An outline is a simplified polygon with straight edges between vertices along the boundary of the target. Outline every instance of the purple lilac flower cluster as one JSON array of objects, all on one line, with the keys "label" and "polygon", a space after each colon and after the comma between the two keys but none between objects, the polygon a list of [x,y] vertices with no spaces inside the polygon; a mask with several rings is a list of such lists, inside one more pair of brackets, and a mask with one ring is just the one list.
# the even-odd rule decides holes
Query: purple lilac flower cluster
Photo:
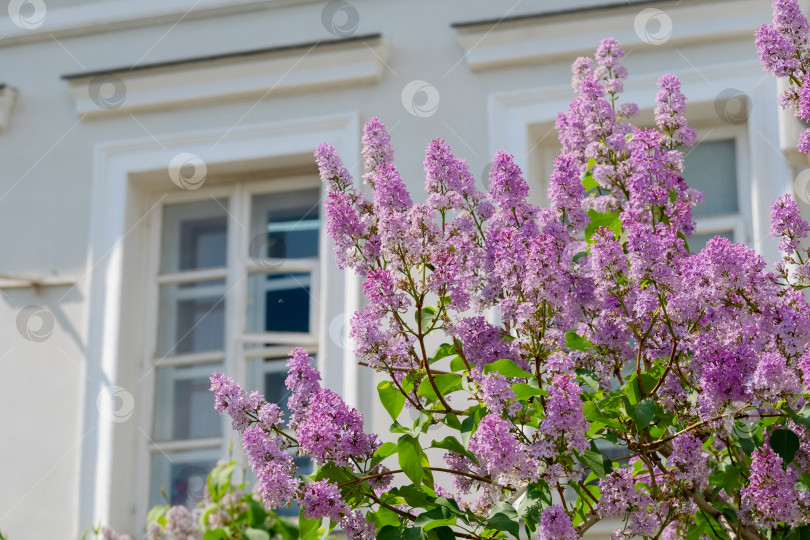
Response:
[{"label": "purple lilac flower cluster", "polygon": [[[581,58],[574,63],[572,84],[578,95],[556,121],[563,153],[556,160],[547,195],[552,208],[538,209],[527,202],[529,187],[513,157],[502,151],[494,154],[487,193],[479,192],[464,160],[453,155],[445,140],[435,139],[425,153],[427,203],[413,203],[394,165],[389,136],[378,119],[369,120],[363,137],[367,171],[363,178],[373,189],[373,200],[360,199],[359,192],[353,192],[333,148],[319,147],[316,154],[331,198],[326,205],[338,258],[366,278],[368,305],[351,320],[356,355],[376,370],[389,374],[406,396],[408,407],[454,411],[451,398],[432,404],[416,389],[433,382],[423,340],[434,331],[450,336],[454,351],[466,364],[472,386],[467,390],[488,411],[468,444],[477,462],[454,451],[444,455],[459,495],[478,491],[479,499],[464,504],[477,512],[485,513],[503,494],[541,477],[553,486],[572,478],[569,456],[587,451],[589,422],[583,416],[582,389],[574,370],[591,370],[604,388],[612,388],[630,357],[640,370],[659,365],[664,373],[658,384],[646,387],[638,382],[642,395],[657,395],[664,410],[686,422],[716,422],[716,416],[745,402],[755,406],[802,395],[810,364],[802,355],[810,342],[810,308],[792,291],[781,293],[775,276],[748,246],[713,239],[701,253],[690,254],[687,240],[695,226],[690,209],[704,197],[683,180],[683,148],[695,145],[696,134],[686,121],[686,101],[679,80],[669,73],[659,80],[653,129],[635,127],[629,123],[639,109],[634,104],[620,103],[627,70],[620,64],[624,53],[615,39],[604,39],[593,59]],[[679,498],[680,486],[703,490],[710,469],[702,440],[686,433],[671,442],[667,467],[657,465],[650,479],[660,476],[656,490],[637,489],[630,469],[619,469],[605,481],[598,515],[622,516],[629,520],[624,534],[652,534],[671,509],[672,515],[688,515],[691,502],[662,505],[661,497]],[[527,402],[518,398],[511,386],[528,380],[483,372],[496,359],[511,359],[520,368],[533,374],[548,396],[543,398],[539,429],[528,434],[519,429]],[[774,203],[773,232],[793,251],[810,229],[787,197]],[[788,1],[781,8],[779,32],[791,35],[792,44],[804,35],[800,14],[788,13]],[[591,345],[585,350],[560,352],[573,329]],[[584,229],[593,218],[620,224],[594,230],[588,244],[581,242]],[[337,193],[358,193],[352,211],[337,210]],[[496,308],[502,322],[497,326],[468,311]],[[428,295],[443,299],[428,319],[420,316]],[[560,521],[559,510],[549,511],[547,523]],[[348,240],[341,231],[356,231]]]},{"label": "purple lilac flower cluster", "polygon": [[[761,26],[755,33],[756,45],[763,68],[775,76],[788,78],[789,86],[778,99],[783,108],[791,108],[796,116],[806,122],[810,121],[810,85],[807,81],[807,74],[810,67],[810,49],[808,49],[808,21],[800,9],[798,0],[775,0],[773,4],[773,23]],[[805,154],[810,153],[810,128],[799,136],[798,149]]]},{"label": "purple lilac flower cluster", "polygon": [[[533,525],[541,538],[577,538],[596,518],[621,518],[624,524],[613,537],[674,537],[693,525],[697,505],[711,506],[707,483],[720,463],[751,464],[739,499],[721,498],[722,505],[738,509],[746,528],[804,523],[809,503],[796,485],[801,474],[810,472],[810,447],[805,429],[775,410],[775,406],[803,407],[810,380],[810,308],[801,291],[810,279],[801,245],[810,229],[788,196],[772,204],[772,231],[787,254],[773,273],[750,247],[717,237],[698,253],[691,253],[692,209],[703,197],[683,179],[683,149],[696,143],[678,78],[668,73],[659,79],[653,128],[637,128],[630,123],[639,107],[621,101],[627,71],[621,63],[624,54],[616,39],[604,39],[593,57],[574,62],[572,84],[577,95],[556,123],[562,149],[550,177],[547,209],[528,203],[530,186],[513,156],[501,151],[494,154],[487,192],[479,191],[467,165],[442,139],[434,139],[425,150],[426,202],[414,202],[394,162],[390,136],[379,118],[368,120],[362,137],[367,193],[357,187],[332,146],[321,145],[314,154],[328,193],[325,210],[338,264],[362,276],[367,305],[350,320],[356,359],[387,377],[380,395],[394,388],[398,402],[386,402],[395,433],[406,432],[397,417],[404,403],[417,419],[399,453],[436,423],[462,432],[464,442],[440,444],[455,492],[434,481],[427,455],[400,456],[401,470],[389,471],[373,457],[380,444],[363,430],[363,417],[320,383],[320,376],[303,349],[294,350],[289,361],[290,417],[285,432],[280,411],[218,373],[211,378],[218,411],[231,415],[269,507],[297,499],[310,519],[330,518],[354,538],[372,537],[375,529],[358,510],[359,504],[377,505],[406,519],[420,521],[397,496],[381,499],[394,473],[425,479],[418,496],[455,498],[465,517],[484,525],[494,508],[535,485],[558,490],[561,505],[545,504]],[[808,24],[794,1],[776,0],[774,24],[758,30],[757,43],[766,68],[802,86]],[[787,464],[764,444],[748,459],[729,424],[765,411],[803,438],[793,463]],[[591,441],[604,438],[628,451],[631,464],[601,471],[598,495],[580,499],[592,519],[575,521],[563,495],[565,483],[589,494],[579,463],[600,470]],[[296,477],[290,447],[344,473],[343,484],[326,478],[305,482]],[[796,110],[810,111],[810,92],[795,92]],[[427,353],[435,335],[447,340],[435,357]],[[345,498],[346,485],[367,491]],[[771,431],[757,424],[766,445]]]},{"label": "purple lilac flower cluster", "polygon": [[[376,435],[363,433],[363,415],[346,405],[337,394],[320,386],[320,375],[304,349],[297,348],[292,351],[287,363],[288,375],[285,383],[291,393],[287,404],[292,413],[286,427],[295,431],[294,439],[285,430],[282,420],[282,413],[277,405],[268,403],[256,392],[249,395],[229,377],[217,372],[211,376],[211,389],[215,394],[215,408],[222,414],[230,414],[235,429],[242,432],[242,443],[250,467],[255,471],[258,481],[256,489],[268,509],[283,507],[294,499],[304,507],[306,517],[313,519],[329,518],[340,525],[349,538],[366,540],[376,536],[375,529],[361,513],[351,510],[343,499],[338,484],[326,480],[304,483],[296,474],[296,468],[290,449],[296,447],[299,455],[310,455],[321,463],[330,462],[346,467],[369,460],[379,446]],[[386,485],[383,476],[382,487]]]}]

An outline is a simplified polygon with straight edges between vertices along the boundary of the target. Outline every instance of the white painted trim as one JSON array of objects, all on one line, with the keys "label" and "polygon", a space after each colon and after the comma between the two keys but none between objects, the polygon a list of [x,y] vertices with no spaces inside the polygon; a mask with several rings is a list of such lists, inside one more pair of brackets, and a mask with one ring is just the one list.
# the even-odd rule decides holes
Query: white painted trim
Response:
[{"label": "white painted trim", "polygon": [[[131,330],[121,326],[122,315],[128,308],[128,300],[143,293],[124,284],[124,241],[130,234],[142,236],[154,232],[156,216],[151,216],[150,231],[145,231],[146,212],[155,177],[162,177],[171,188],[167,167],[174,156],[181,152],[190,152],[200,157],[211,171],[242,167],[246,162],[268,168],[290,165],[291,157],[306,160],[320,143],[332,143],[356,177],[356,163],[360,162],[360,120],[356,112],[297,120],[172,134],[161,136],[161,147],[151,137],[105,143],[96,146],[94,156],[89,247],[87,260],[88,278],[81,283],[82,293],[87,298],[86,343],[88,382],[84,397],[81,433],[91,432],[82,443],[79,468],[80,479],[78,524],[109,523],[113,510],[111,504],[125,492],[112,483],[115,432],[136,429],[133,422],[116,423],[96,407],[96,397],[103,388],[115,385],[127,386],[135,382],[120,380],[118,362],[125,333]],[[324,340],[321,326],[320,364],[334,365],[340,374],[343,358],[339,350]],[[324,312],[339,313],[345,310],[343,290],[333,290],[321,298]],[[330,259],[331,244],[322,245],[323,259]],[[134,520],[125,526],[134,530],[141,522]],[[153,313],[156,307],[153,300],[148,309]],[[149,408],[148,404],[140,404],[139,411]],[[128,254],[136,260],[142,253]],[[154,260],[149,271],[157,270]]]},{"label": "white painted trim", "polygon": [[[607,36],[615,37],[626,50],[660,47],[672,48],[687,44],[692,45],[703,42],[718,42],[741,37],[749,39],[756,28],[771,18],[770,5],[758,0],[715,0],[711,2],[693,2],[680,5],[663,6],[662,16],[668,18],[671,24],[671,34],[665,42],[659,45],[648,44],[635,30],[636,18],[643,8],[631,5],[568,15],[542,17],[498,24],[495,28],[489,24],[457,29],[457,38],[465,53],[464,57],[471,70],[476,71],[573,59],[581,55],[590,55],[600,40]],[[732,9],[734,16],[728,15]]]},{"label": "white painted trim", "polygon": [[[78,117],[100,117],[210,103],[220,103],[228,100],[252,98],[257,99],[305,92],[376,83],[382,79],[389,46],[381,39],[319,47],[314,46],[306,51],[297,50],[231,58],[209,62],[196,62],[187,64],[69,79],[68,84]],[[114,94],[105,101],[101,93],[108,90]]]},{"label": "white painted trim", "polygon": [[173,24],[183,20],[190,20],[224,16],[232,14],[272,9],[312,2],[316,0],[173,0],[169,2],[162,0],[106,0],[99,2],[87,2],[81,5],[60,8],[48,9],[31,21],[33,28],[23,28],[8,17],[0,18],[0,47],[43,41],[58,38],[73,37],[162,24]]},{"label": "white painted trim", "polygon": [[[739,140],[747,140],[747,151],[738,151],[738,158],[748,161],[741,168],[749,171],[752,230],[749,240],[753,247],[768,260],[777,260],[777,243],[769,237],[769,204],[776,197],[791,190],[792,174],[788,163],[779,146],[779,124],[776,83],[771,77],[763,73],[757,59],[753,57],[750,61],[715,65],[699,65],[700,71],[711,74],[711,83],[707,83],[702,74],[692,70],[680,74],[683,92],[687,98],[687,113],[698,104],[712,106],[720,93],[729,88],[740,90],[749,96],[752,104],[746,134],[741,134]],[[536,179],[537,173],[528,155],[536,143],[530,132],[533,126],[553,124],[559,111],[565,111],[574,95],[570,85],[522,90],[491,95],[489,99],[490,153],[503,149],[515,155],[515,161],[529,179]],[[654,109],[657,79],[664,73],[634,73],[627,81],[621,102],[635,102],[642,111]]]}]

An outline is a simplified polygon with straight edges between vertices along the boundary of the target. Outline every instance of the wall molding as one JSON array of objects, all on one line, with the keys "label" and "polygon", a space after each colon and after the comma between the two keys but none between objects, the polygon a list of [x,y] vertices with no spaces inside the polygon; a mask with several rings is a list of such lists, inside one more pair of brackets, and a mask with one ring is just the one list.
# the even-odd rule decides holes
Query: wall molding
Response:
[{"label": "wall molding", "polygon": [[201,19],[310,3],[317,0],[173,0],[169,2],[162,0],[103,0],[76,6],[49,9],[40,7],[40,13],[27,14],[28,18],[18,16],[13,20],[10,15],[0,19],[0,47],[4,47],[70,37],[74,37],[163,24],[172,24],[182,20]]},{"label": "wall molding", "polygon": [[377,83],[382,79],[389,47],[379,33],[338,40],[322,41],[208,57],[195,58],[142,66],[65,75],[78,117],[93,118],[250,98],[258,99],[275,96]]},{"label": "wall molding", "polygon": [[[653,50],[657,47],[671,48],[702,43],[725,41],[740,37],[751,39],[755,28],[771,20],[770,4],[755,0],[715,0],[711,2],[686,1],[673,6],[666,2],[635,4],[589,9],[587,15],[577,11],[531,16],[524,16],[510,20],[453,24],[467,63],[471,70],[478,71],[567,60],[583,55],[591,55],[596,44],[607,35],[616,38],[626,50],[634,48]],[[651,16],[660,13],[664,18],[636,31],[637,17],[645,8]],[[670,31],[660,25],[663,21]],[[730,9],[734,15],[729,17]]]}]

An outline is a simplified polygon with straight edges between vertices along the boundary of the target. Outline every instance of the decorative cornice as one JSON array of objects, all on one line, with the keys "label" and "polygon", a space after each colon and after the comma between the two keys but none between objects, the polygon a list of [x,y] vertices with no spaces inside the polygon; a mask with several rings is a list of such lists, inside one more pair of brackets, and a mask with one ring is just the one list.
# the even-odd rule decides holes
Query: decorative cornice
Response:
[{"label": "decorative cornice", "polygon": [[264,10],[313,2],[317,0],[139,0],[106,0],[102,2],[89,2],[80,5],[58,8],[48,8],[45,2],[29,2],[28,7],[34,6],[33,13],[23,11],[23,2],[14,3],[17,9],[9,5],[9,16],[0,18],[0,47],[6,47],[20,44],[94,34],[162,24],[173,24],[182,21],[224,16],[232,14]]},{"label": "decorative cornice", "polygon": [[750,38],[757,27],[771,19],[770,6],[759,0],[714,0],[709,2],[689,0],[674,5],[666,0],[654,2],[638,2],[631,4],[618,4],[592,8],[521,16],[508,19],[453,24],[458,40],[465,52],[465,58],[471,70],[476,71],[565,60],[570,61],[577,56],[591,54],[594,47],[606,36],[614,36],[626,50],[661,47],[673,48],[687,44],[724,41],[740,37]]},{"label": "decorative cornice", "polygon": [[97,117],[246,98],[255,98],[377,83],[382,79],[388,48],[380,33],[347,38],[290,45],[265,49],[245,51],[152,64],[64,75],[68,83],[78,116]]}]

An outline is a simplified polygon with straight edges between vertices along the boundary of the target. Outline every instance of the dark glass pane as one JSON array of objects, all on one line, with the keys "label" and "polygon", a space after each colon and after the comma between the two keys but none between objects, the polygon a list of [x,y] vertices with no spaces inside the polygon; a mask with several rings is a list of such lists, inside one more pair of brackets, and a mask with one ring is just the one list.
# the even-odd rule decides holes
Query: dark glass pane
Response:
[{"label": "dark glass pane", "polygon": [[684,178],[689,185],[705,193],[705,201],[693,208],[693,216],[698,217],[726,214],[734,214],[739,212],[735,140],[729,139],[704,142],[700,142],[686,154],[684,162],[685,167]]},{"label": "dark glass pane", "polygon": [[320,194],[318,188],[291,192],[266,194],[254,196],[252,206],[252,238],[249,255],[254,258],[285,258],[292,259],[318,256]]},{"label": "dark glass pane", "polygon": [[249,279],[248,332],[309,332],[311,277],[309,273],[291,273],[287,274],[251,274]]}]

